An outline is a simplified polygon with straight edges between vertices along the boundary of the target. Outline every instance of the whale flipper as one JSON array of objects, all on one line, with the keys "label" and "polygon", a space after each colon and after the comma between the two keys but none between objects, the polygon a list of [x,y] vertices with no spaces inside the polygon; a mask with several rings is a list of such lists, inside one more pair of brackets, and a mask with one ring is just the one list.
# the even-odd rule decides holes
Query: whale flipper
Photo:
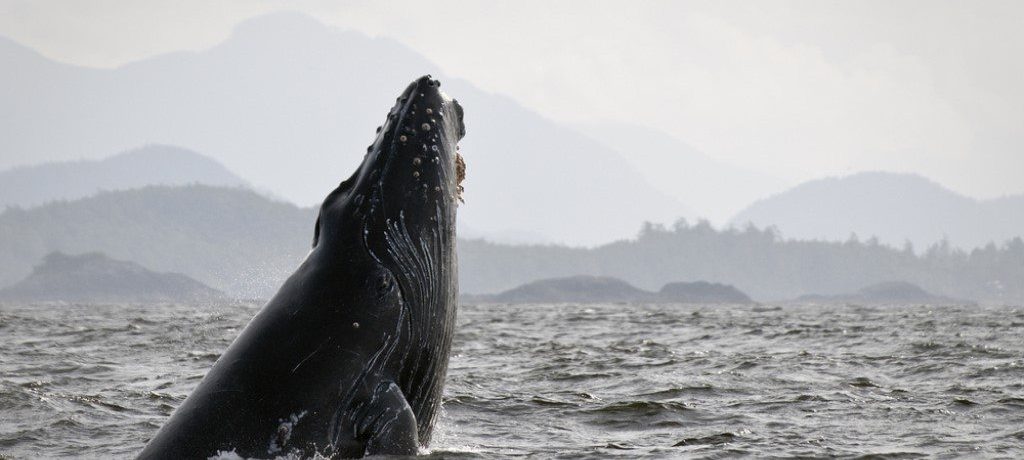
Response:
[{"label": "whale flipper", "polygon": [[369,436],[366,446],[366,455],[397,455],[408,456],[417,454],[419,445],[418,428],[415,415],[413,411],[398,385],[392,382],[388,384],[381,384],[381,390],[375,396],[367,409],[365,431]]}]

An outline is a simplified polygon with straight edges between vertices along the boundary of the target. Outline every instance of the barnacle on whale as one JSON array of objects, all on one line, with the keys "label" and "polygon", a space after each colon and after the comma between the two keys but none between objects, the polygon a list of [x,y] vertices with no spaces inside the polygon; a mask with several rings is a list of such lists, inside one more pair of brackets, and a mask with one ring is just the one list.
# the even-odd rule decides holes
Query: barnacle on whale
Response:
[{"label": "barnacle on whale", "polygon": [[463,195],[464,189],[462,182],[464,181],[466,173],[466,167],[463,156],[457,150],[455,159],[456,165],[457,189],[457,197],[460,202],[464,203]]}]

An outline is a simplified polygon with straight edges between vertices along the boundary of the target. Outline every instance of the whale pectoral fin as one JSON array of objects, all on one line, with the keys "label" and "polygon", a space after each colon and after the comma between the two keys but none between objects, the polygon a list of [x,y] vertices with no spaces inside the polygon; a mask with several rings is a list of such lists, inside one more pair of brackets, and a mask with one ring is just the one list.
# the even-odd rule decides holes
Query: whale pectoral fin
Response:
[{"label": "whale pectoral fin", "polygon": [[368,439],[366,446],[366,455],[416,455],[419,447],[418,428],[415,416],[400,388],[394,383],[381,384],[381,388],[375,395],[368,412],[368,423],[365,428]]}]

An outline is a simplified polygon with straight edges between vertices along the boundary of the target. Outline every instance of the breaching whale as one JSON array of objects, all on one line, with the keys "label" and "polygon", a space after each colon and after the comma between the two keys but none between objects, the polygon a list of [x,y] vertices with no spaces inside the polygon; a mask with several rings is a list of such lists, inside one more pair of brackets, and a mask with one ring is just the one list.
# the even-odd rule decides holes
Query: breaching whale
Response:
[{"label": "breaching whale", "polygon": [[355,173],[325,198],[316,222],[311,253],[223,354],[200,383],[141,452],[140,459],[180,459],[205,458],[229,451],[244,457],[270,458],[285,455],[349,458],[375,454],[412,455],[428,443],[439,410],[456,315],[457,280],[455,246],[455,221],[464,167],[456,145],[465,133],[462,106],[439,90],[440,83],[426,75],[410,84],[398,99]]}]

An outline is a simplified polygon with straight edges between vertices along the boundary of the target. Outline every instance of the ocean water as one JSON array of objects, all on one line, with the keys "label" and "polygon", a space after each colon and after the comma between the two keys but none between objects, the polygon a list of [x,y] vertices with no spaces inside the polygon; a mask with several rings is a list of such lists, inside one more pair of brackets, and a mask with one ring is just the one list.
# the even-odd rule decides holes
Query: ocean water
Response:
[{"label": "ocean water", "polygon": [[[884,307],[710,306],[597,304],[593,305],[486,305],[461,307],[443,411],[429,456],[441,458],[718,458],[742,455],[787,457],[876,456],[880,458],[948,457],[1024,458],[1024,307],[945,307],[914,305]],[[231,305],[214,308],[178,305],[30,306],[0,306],[0,458],[127,458],[136,454],[257,310],[258,305]]]}]

